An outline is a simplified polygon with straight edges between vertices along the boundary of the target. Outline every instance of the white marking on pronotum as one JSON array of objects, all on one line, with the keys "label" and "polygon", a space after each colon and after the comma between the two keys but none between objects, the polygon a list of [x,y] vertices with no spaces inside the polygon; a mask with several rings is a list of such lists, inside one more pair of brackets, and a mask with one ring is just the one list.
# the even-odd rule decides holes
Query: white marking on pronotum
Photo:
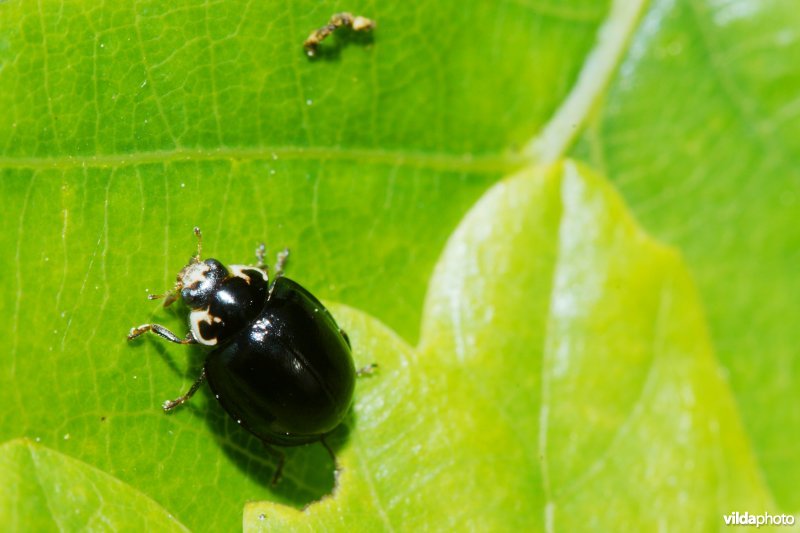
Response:
[{"label": "white marking on pronotum", "polygon": [[195,283],[201,283],[205,280],[210,269],[210,266],[205,263],[193,263],[186,266],[180,273],[180,282],[183,287],[190,287]]},{"label": "white marking on pronotum", "polygon": [[259,273],[265,282],[269,281],[267,273],[263,270],[259,268],[253,266],[243,265],[230,265],[228,268],[231,273],[234,277],[240,277],[244,279],[249,285],[251,281],[250,275],[244,272],[245,270],[250,271],[254,271]]},{"label": "white marking on pronotum", "polygon": [[220,318],[210,314],[208,307],[204,309],[199,309],[191,311],[190,318],[191,331],[199,343],[206,345],[213,346],[217,344],[217,341],[216,337],[209,339],[203,337],[200,332],[200,322],[205,322],[209,324],[222,322]]}]

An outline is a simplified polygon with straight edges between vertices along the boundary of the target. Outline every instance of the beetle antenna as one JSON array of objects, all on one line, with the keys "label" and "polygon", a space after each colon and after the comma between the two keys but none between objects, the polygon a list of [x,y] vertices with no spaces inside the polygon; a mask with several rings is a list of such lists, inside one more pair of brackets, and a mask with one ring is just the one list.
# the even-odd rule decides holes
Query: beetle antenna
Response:
[{"label": "beetle antenna", "polygon": [[158,299],[165,298],[163,305],[163,307],[167,307],[176,301],[177,301],[179,292],[182,287],[180,283],[176,283],[174,288],[164,293],[160,294],[148,294],[148,300],[154,300]]},{"label": "beetle antenna", "polygon": [[197,251],[191,262],[194,263],[199,263],[201,258],[202,244],[202,234],[200,228],[196,226],[193,230],[197,238]]}]

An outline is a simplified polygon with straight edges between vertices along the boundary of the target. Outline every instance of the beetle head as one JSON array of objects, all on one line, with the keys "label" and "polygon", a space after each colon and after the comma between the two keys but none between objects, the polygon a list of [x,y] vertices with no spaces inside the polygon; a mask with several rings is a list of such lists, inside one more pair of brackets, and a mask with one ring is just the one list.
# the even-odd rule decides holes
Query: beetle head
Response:
[{"label": "beetle head", "polygon": [[[193,260],[178,273],[174,300],[179,292],[180,296],[191,309],[198,309],[207,305],[210,297],[217,289],[219,285],[229,274],[224,265],[215,259],[211,258],[201,262]],[[169,304],[165,301],[165,306]]]}]

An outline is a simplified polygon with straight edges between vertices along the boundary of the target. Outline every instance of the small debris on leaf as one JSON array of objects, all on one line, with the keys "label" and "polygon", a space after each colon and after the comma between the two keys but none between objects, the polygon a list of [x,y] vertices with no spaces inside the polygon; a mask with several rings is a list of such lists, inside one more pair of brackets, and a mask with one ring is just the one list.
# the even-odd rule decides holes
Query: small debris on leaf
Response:
[{"label": "small debris on leaf", "polygon": [[321,42],[340,27],[349,27],[354,31],[370,31],[376,27],[375,21],[362,16],[355,16],[348,12],[341,12],[333,15],[327,24],[313,31],[305,41],[304,46],[306,53],[309,57],[315,57],[318,53],[318,48]]}]

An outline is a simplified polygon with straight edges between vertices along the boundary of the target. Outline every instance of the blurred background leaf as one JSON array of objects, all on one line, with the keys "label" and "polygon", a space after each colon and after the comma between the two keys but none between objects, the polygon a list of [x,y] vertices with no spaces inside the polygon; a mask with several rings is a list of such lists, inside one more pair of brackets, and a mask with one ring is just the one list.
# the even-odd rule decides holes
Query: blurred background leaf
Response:
[{"label": "blurred background leaf", "polygon": [[796,489],[800,468],[797,442],[800,426],[800,390],[797,332],[800,327],[800,96],[800,75],[795,58],[800,57],[800,12],[792,1],[689,1],[655,0],[637,30],[615,80],[574,152],[607,174],[620,190],[643,225],[659,239],[682,249],[700,288],[717,353],[731,385],[765,477],[779,505],[786,511],[800,512],[800,493]]},{"label": "blurred background leaf", "polygon": [[4,528],[10,531],[29,531],[130,530],[187,531],[177,521],[155,502],[116,479],[88,465],[25,439],[15,439],[0,446],[0,473],[4,482],[0,488],[0,511]]},{"label": "blurred background leaf", "polygon": [[[268,487],[273,466],[255,441],[237,429],[206,394],[172,417],[161,414],[159,403],[184,391],[199,370],[203,353],[146,340],[131,347],[123,341],[129,327],[152,319],[182,332],[185,318],[145,301],[145,291],[162,292],[193,251],[192,225],[204,228],[207,254],[234,263],[248,260],[257,241],[293,248],[289,274],[324,299],[340,301],[377,319],[412,347],[420,340],[423,304],[435,264],[453,230],[471,206],[504,175],[530,161],[524,149],[571,100],[601,28],[617,27],[619,9],[600,2],[384,2],[200,3],[41,1],[0,3],[0,196],[3,200],[0,264],[8,287],[0,301],[7,349],[0,365],[1,443],[24,436],[106,473],[151,498],[191,529],[237,528],[245,501],[270,500],[301,507],[331,490],[334,470],[324,451],[311,447],[292,451],[282,486]],[[792,335],[797,319],[798,200],[796,94],[797,16],[788,2],[673,2],[657,0],[643,9],[630,3],[631,25],[619,36],[619,69],[614,55],[605,76],[589,77],[591,115],[581,114],[570,135],[581,134],[570,153],[608,174],[647,229],[685,253],[711,324],[711,347],[723,361],[760,468],[781,510],[796,510],[800,501],[790,485],[800,467],[790,443],[798,432],[797,378]],[[343,9],[376,18],[379,26],[373,36],[336,35],[324,43],[322,58],[309,62],[300,45],[309,32]],[[341,438],[345,460],[362,421]]]}]

